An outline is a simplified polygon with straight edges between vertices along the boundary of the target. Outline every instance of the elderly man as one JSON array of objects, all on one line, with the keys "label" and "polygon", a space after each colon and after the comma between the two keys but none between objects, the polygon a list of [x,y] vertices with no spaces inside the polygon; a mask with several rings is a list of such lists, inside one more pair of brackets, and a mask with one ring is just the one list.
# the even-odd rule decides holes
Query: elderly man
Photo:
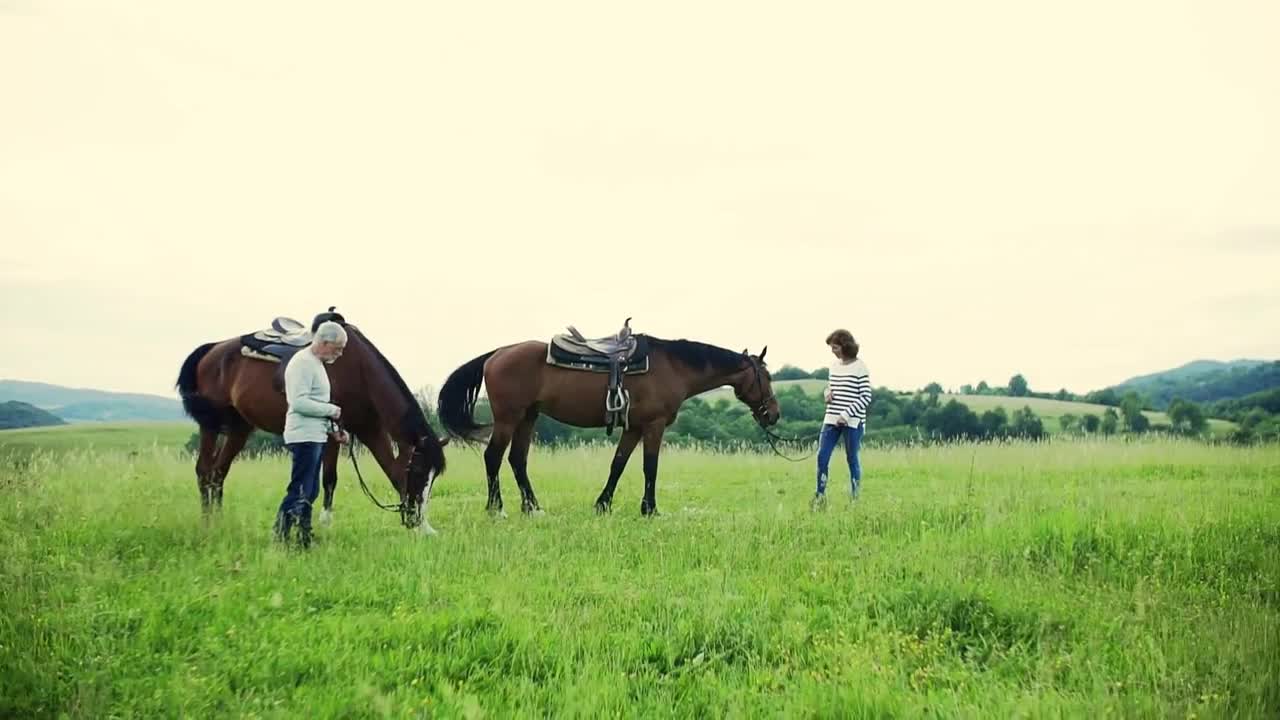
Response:
[{"label": "elderly man", "polygon": [[340,357],[347,342],[347,333],[339,323],[329,321],[318,325],[310,346],[296,353],[290,360],[285,371],[285,389],[288,405],[283,439],[292,456],[291,478],[276,519],[275,532],[278,540],[287,541],[294,524],[299,528],[299,543],[304,548],[310,547],[312,505],[318,494],[322,455],[329,434],[330,422],[340,419],[341,409],[330,402],[330,383],[324,365],[333,363]]}]

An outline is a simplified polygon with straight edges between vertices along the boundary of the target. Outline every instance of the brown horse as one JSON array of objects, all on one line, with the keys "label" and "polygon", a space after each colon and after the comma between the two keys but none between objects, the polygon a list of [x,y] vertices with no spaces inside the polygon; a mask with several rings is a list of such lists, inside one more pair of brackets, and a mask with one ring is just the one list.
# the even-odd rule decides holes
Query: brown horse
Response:
[{"label": "brown horse", "polygon": [[[547,364],[547,343],[531,341],[500,348],[478,357],[455,370],[442,387],[438,403],[440,417],[448,433],[461,438],[476,439],[488,427],[476,423],[473,416],[482,380],[486,386],[494,420],[484,457],[488,482],[488,511],[503,514],[498,478],[503,454],[510,443],[509,463],[522,495],[522,510],[528,514],[541,511],[527,472],[527,458],[537,416],[542,412],[564,423],[581,427],[603,427],[606,423],[605,397],[608,381],[606,374],[567,369]],[[684,339],[671,341],[648,337],[650,363],[648,373],[629,376],[624,380],[631,397],[629,428],[622,433],[605,485],[595,504],[598,512],[610,512],[617,482],[634,448],[643,439],[645,487],[640,512],[649,516],[657,511],[655,495],[659,453],[665,429],[674,422],[681,404],[691,396],[725,385],[733,386],[736,397],[750,408],[757,422],[766,427],[777,422],[780,413],[764,358],[767,348],[755,356]]]},{"label": "brown horse", "polygon": [[[425,533],[434,533],[425,517],[433,484],[445,471],[444,445],[425,418],[421,408],[397,371],[356,326],[342,322],[349,338],[343,356],[326,368],[331,382],[332,401],[342,409],[342,424],[368,448],[399,494],[401,518],[406,527],[419,527]],[[282,387],[283,365],[242,356],[239,337],[199,346],[183,363],[177,383],[185,411],[200,427],[200,446],[195,472],[204,511],[221,508],[224,482],[231,465],[255,428],[281,435],[288,405]],[[323,472],[324,504],[322,523],[330,516],[337,475],[338,443],[330,442],[325,448]],[[219,434],[226,435],[220,449],[217,442]]]}]

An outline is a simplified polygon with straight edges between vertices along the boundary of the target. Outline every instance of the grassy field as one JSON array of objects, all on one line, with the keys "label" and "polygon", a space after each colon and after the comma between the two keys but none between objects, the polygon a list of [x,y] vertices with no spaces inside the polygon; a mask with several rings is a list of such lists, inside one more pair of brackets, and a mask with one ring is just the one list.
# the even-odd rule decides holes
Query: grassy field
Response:
[{"label": "grassy field", "polygon": [[175,422],[99,423],[81,423],[60,426],[0,431],[0,452],[17,453],[41,450],[49,452],[131,450],[144,450],[158,448],[181,448],[196,430],[196,426],[192,421]]},{"label": "grassy field", "polygon": [[[0,717],[503,717],[518,716],[1055,717],[1278,717],[1280,702],[1280,447],[1230,448],[1160,439],[971,445],[866,451],[863,498],[810,514],[811,467],[761,455],[674,451],[663,455],[656,520],[639,517],[639,458],[621,482],[614,515],[598,518],[590,508],[610,461],[608,448],[533,452],[530,471],[548,514],[491,521],[482,511],[484,493],[479,454],[454,448],[431,512],[439,537],[410,536],[358,494],[344,465],[335,521],[308,554],[273,546],[267,532],[288,471],[283,458],[244,462],[231,473],[224,512],[211,523],[201,522],[191,463],[136,429],[119,436],[138,440],[67,450],[73,436],[47,432],[59,450],[30,452],[30,432],[0,437]],[[503,468],[509,509],[519,497]]]}]

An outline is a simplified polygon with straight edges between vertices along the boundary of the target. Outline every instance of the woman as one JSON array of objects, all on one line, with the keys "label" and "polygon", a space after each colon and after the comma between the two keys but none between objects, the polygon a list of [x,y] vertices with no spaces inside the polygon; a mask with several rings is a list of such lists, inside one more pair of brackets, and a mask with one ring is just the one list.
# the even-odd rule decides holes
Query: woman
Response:
[{"label": "woman", "polygon": [[817,457],[817,491],[810,505],[814,509],[825,508],[829,461],[838,442],[843,436],[851,478],[851,499],[858,499],[862,475],[858,453],[865,428],[867,411],[872,396],[867,367],[858,357],[859,346],[848,330],[839,329],[828,335],[826,342],[837,360],[831,365],[828,386],[825,392],[826,408]]}]

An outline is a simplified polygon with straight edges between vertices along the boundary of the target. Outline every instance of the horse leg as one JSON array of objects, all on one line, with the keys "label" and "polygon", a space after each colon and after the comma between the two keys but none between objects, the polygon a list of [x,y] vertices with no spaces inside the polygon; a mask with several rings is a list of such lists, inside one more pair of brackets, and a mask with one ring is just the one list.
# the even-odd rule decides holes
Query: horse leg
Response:
[{"label": "horse leg", "polygon": [[499,474],[502,462],[502,458],[513,435],[513,426],[509,423],[499,423],[495,421],[487,448],[484,453],[488,490],[488,500],[486,506],[487,511],[493,516],[505,518],[499,483]]},{"label": "horse leg", "polygon": [[644,449],[643,456],[645,483],[644,495],[641,505],[641,511],[643,515],[650,516],[657,514],[656,497],[656,484],[658,465],[658,459],[663,437],[666,427],[665,423],[659,421],[646,426],[643,432]]},{"label": "horse leg", "polygon": [[221,510],[225,479],[233,462],[245,445],[252,431],[252,427],[234,427],[228,431],[224,442],[218,454],[212,470],[210,485],[211,500],[217,509]]},{"label": "horse leg", "polygon": [[199,433],[200,437],[199,449],[195,469],[198,489],[200,493],[203,513],[211,512],[213,501],[212,468],[217,452],[217,443],[218,433],[217,429],[200,427]]},{"label": "horse leg", "polygon": [[598,498],[595,505],[597,513],[606,513],[611,511],[613,497],[618,481],[626,466],[630,456],[641,438],[641,431],[637,428],[632,428],[623,432],[610,467],[610,471],[606,484]]},{"label": "horse leg", "polygon": [[513,436],[508,460],[522,495],[522,511],[526,514],[541,514],[542,512],[533,490],[527,469],[527,461],[537,415],[537,411],[531,411],[518,425]]},{"label": "horse leg", "polygon": [[328,526],[332,523],[332,514],[333,498],[337,482],[337,464],[341,447],[338,443],[331,441],[326,444],[322,461],[322,472],[324,496],[322,509],[319,520],[321,525]]}]

